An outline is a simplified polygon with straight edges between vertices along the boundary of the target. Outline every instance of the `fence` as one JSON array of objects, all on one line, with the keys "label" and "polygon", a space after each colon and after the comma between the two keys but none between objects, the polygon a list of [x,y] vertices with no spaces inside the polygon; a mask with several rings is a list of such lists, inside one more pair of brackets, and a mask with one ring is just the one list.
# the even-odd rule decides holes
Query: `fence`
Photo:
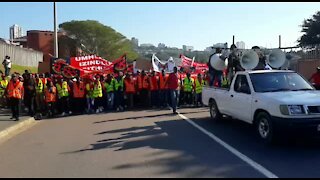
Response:
[{"label": "fence", "polygon": [[37,67],[39,62],[43,62],[43,53],[38,51],[28,49],[17,46],[11,45],[0,41],[0,57],[1,63],[3,59],[4,59],[6,55],[10,56],[12,63],[13,64],[22,66]]}]

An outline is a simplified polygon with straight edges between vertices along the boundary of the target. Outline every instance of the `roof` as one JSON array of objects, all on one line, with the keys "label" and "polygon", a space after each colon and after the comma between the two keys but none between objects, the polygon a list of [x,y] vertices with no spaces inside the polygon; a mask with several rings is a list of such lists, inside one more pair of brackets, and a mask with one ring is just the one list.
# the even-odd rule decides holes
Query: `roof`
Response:
[{"label": "roof", "polygon": [[252,74],[265,73],[273,73],[288,72],[294,72],[296,71],[288,70],[250,70],[252,71],[248,71],[247,70],[248,74]]}]

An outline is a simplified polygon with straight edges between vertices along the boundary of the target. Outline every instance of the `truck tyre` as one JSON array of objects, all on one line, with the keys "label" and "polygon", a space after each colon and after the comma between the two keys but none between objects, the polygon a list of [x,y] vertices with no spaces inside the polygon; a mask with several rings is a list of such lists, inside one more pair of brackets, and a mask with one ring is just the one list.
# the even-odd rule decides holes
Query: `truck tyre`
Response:
[{"label": "truck tyre", "polygon": [[215,101],[212,101],[209,106],[210,108],[210,116],[213,121],[216,122],[220,120],[221,120],[222,116],[218,109],[218,107]]},{"label": "truck tyre", "polygon": [[256,127],[257,133],[262,140],[267,144],[272,144],[276,142],[276,138],[274,130],[274,127],[271,119],[268,113],[264,112],[261,112],[257,115],[256,120]]}]

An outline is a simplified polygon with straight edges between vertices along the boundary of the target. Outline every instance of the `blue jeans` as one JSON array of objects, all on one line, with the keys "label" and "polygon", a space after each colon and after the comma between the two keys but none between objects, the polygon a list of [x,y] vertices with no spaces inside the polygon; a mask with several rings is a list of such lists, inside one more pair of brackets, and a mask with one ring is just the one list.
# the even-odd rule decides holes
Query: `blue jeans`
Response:
[{"label": "blue jeans", "polygon": [[177,102],[178,95],[178,91],[176,90],[169,90],[171,101],[171,106],[173,110],[173,112],[176,112]]},{"label": "blue jeans", "polygon": [[10,73],[10,69],[12,68],[5,68],[5,76],[9,76]]},{"label": "blue jeans", "polygon": [[108,109],[111,110],[113,109],[114,103],[114,92],[111,92],[107,93],[107,99]]},{"label": "blue jeans", "polygon": [[222,75],[222,71],[215,71],[217,70],[210,72],[210,79],[209,86],[214,86],[214,83],[216,77],[217,79],[219,88],[220,86],[221,88]]}]

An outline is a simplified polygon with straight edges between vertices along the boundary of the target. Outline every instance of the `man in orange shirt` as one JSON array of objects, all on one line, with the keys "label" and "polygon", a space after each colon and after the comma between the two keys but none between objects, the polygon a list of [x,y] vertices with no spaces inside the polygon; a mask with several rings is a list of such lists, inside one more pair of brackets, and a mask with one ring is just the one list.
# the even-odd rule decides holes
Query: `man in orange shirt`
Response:
[{"label": "man in orange shirt", "polygon": [[45,87],[45,100],[47,108],[46,107],[47,111],[47,116],[50,117],[48,118],[53,117],[54,113],[54,109],[56,100],[57,92],[56,88],[51,80],[47,80],[47,83]]},{"label": "man in orange shirt", "polygon": [[75,80],[75,82],[73,82],[72,89],[72,97],[73,110],[78,113],[83,114],[85,110],[86,104],[85,92],[86,88],[84,82],[83,83],[82,78],[76,77]]},{"label": "man in orange shirt", "polygon": [[168,103],[168,99],[167,88],[166,84],[167,78],[164,70],[162,70],[162,71],[159,75],[159,97],[162,97],[159,99],[159,103],[160,107],[166,107]]}]

